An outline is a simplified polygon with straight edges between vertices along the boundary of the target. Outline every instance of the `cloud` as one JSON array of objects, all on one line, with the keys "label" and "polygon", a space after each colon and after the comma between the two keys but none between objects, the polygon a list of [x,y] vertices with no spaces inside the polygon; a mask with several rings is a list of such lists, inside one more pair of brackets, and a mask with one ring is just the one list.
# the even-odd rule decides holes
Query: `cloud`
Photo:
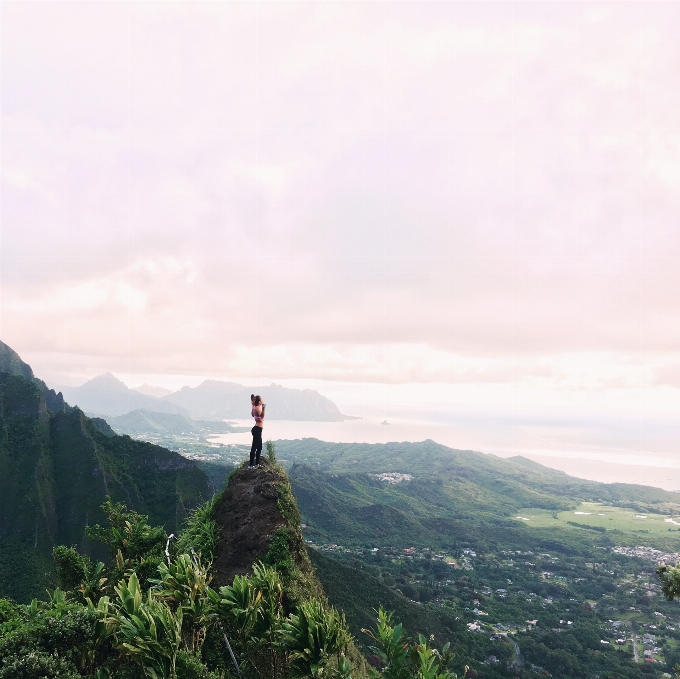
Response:
[{"label": "cloud", "polygon": [[78,359],[96,371],[115,369],[168,372],[386,381],[519,382],[594,389],[635,384],[629,356],[644,357],[646,376],[674,354],[679,338],[677,195],[677,9],[671,5],[614,5],[598,10],[576,4],[363,4],[123,3],[14,5],[3,11],[1,333],[16,348],[70,367]]}]

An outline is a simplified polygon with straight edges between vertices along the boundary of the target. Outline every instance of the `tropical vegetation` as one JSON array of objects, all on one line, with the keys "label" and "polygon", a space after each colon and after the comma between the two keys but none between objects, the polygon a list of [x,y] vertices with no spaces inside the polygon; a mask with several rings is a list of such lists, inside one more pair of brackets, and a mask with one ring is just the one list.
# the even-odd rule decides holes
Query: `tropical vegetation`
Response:
[{"label": "tropical vegetation", "polygon": [[[109,562],[94,562],[72,547],[57,546],[53,553],[58,586],[43,600],[34,599],[27,606],[0,599],[0,679],[65,678],[92,676],[101,679],[215,679],[228,676],[243,679],[284,679],[300,677],[343,679],[381,674],[389,678],[454,679],[447,667],[450,657],[447,647],[440,653],[422,638],[410,644],[388,614],[380,610],[378,626],[373,636],[377,655],[382,659],[380,670],[368,669],[355,647],[343,615],[327,603],[319,587],[296,587],[294,597],[288,591],[298,576],[290,555],[272,549],[247,575],[236,575],[230,584],[213,588],[211,561],[219,532],[213,516],[217,497],[195,510],[174,542],[162,527],[150,525],[147,517],[107,498],[102,507],[106,522],[87,528],[88,538],[107,547]],[[278,503],[282,513],[298,510],[285,495]],[[396,654],[393,647],[400,643],[405,650]],[[272,446],[268,460],[276,460]]]}]

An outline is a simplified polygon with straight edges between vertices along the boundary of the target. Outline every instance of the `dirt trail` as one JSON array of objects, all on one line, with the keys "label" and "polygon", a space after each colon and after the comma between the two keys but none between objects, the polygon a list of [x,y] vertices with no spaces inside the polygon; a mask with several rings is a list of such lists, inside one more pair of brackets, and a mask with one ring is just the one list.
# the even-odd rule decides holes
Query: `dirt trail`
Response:
[{"label": "dirt trail", "polygon": [[278,485],[282,478],[274,471],[268,469],[250,470],[241,468],[232,475],[226,490],[215,510],[214,517],[221,529],[214,564],[215,575],[213,586],[231,584],[234,576],[248,573],[255,562],[266,554],[270,545],[270,536],[278,528],[284,526],[285,522],[277,505],[278,495]]}]

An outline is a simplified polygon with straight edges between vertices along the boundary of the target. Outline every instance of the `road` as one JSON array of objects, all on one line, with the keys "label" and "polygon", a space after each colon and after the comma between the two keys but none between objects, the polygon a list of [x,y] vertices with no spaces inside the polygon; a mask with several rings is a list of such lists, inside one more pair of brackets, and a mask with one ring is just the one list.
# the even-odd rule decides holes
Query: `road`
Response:
[{"label": "road", "polygon": [[637,638],[636,633],[634,627],[632,627],[632,641],[633,645],[634,659],[636,663],[639,662],[639,658],[637,644]]}]

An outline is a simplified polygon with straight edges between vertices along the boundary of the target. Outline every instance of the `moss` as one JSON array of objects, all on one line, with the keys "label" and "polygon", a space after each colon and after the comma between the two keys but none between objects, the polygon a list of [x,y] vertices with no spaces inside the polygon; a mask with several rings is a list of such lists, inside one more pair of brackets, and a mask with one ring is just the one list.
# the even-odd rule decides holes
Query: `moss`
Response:
[{"label": "moss", "polygon": [[292,528],[299,529],[300,521],[301,516],[294,496],[290,482],[285,471],[280,468],[276,470],[282,475],[282,480],[278,487],[279,498],[278,496],[277,506],[286,522]]},{"label": "moss", "polygon": [[276,530],[272,535],[269,549],[262,561],[267,565],[275,567],[284,577],[290,574],[293,569],[293,562],[291,556],[290,548],[293,537],[289,529],[284,527]]}]

